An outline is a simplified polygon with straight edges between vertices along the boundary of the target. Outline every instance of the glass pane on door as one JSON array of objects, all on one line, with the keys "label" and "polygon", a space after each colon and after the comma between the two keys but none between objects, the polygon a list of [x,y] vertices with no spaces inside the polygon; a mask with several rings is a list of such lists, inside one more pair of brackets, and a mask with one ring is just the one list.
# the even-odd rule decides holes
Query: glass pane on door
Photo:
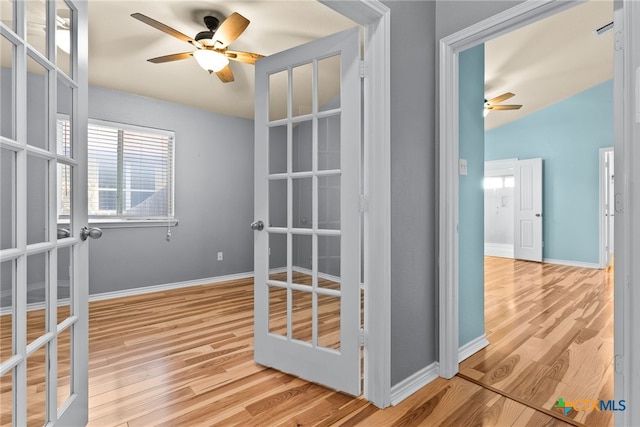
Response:
[{"label": "glass pane on door", "polygon": [[307,120],[293,125],[292,134],[292,172],[307,172],[312,171],[312,166],[313,154],[312,150],[313,132],[312,120]]},{"label": "glass pane on door", "polygon": [[47,315],[48,309],[47,305],[48,297],[48,253],[45,252],[27,256],[27,305],[28,309],[27,316],[27,343],[31,343],[47,332]]},{"label": "glass pane on door", "polygon": [[72,261],[73,259],[72,246],[59,248],[57,252],[57,272],[58,276],[57,285],[57,297],[58,301],[57,306],[57,321],[59,325],[61,323],[72,314],[70,310],[72,290],[73,283],[72,278]]},{"label": "glass pane on door", "polygon": [[1,312],[0,317],[0,363],[7,361],[14,353],[13,341],[14,337],[13,331],[14,325],[14,299],[16,286],[15,279],[15,260],[11,260],[0,263],[0,308]]},{"label": "glass pane on door", "polygon": [[49,194],[48,189],[49,176],[48,161],[39,157],[28,155],[27,160],[27,244],[31,244],[45,242],[49,240],[48,229],[48,221],[49,217],[48,204],[48,198]]},{"label": "glass pane on door", "polygon": [[0,378],[0,426],[14,426],[13,417],[13,371],[11,370]]},{"label": "glass pane on door", "polygon": [[335,76],[340,76],[341,72],[341,55],[336,55],[318,60],[318,111],[326,111],[332,109],[340,108],[341,104],[340,95],[340,88],[341,80]]},{"label": "glass pane on door", "polygon": [[294,289],[291,291],[292,297],[292,338],[298,340],[310,343],[312,342],[313,309],[313,293]]},{"label": "glass pane on door", "polygon": [[[0,136],[15,140],[16,103],[14,86],[15,80],[14,57],[16,52],[15,45],[4,36],[0,35],[0,59],[1,63],[0,74],[0,92],[2,103],[2,117],[0,120]],[[6,7],[7,1],[1,1],[0,6],[3,12]],[[5,15],[3,14],[3,21]]]},{"label": "glass pane on door", "polygon": [[313,111],[312,105],[313,99],[313,88],[312,84],[313,72],[313,63],[308,63],[292,68],[292,117],[309,114]]},{"label": "glass pane on door", "polygon": [[62,78],[58,78],[57,89],[57,133],[56,137],[57,145],[57,154],[71,158],[72,156],[72,145],[73,139],[71,134],[72,128],[73,94],[73,90]]},{"label": "glass pane on door", "polygon": [[284,70],[270,75],[268,84],[269,88],[269,120],[272,121],[283,119],[287,117],[287,96],[288,74],[288,70]]},{"label": "glass pane on door", "polygon": [[0,249],[7,249],[16,247],[16,229],[15,225],[16,217],[16,207],[15,203],[16,187],[16,154],[12,151],[0,147]]},{"label": "glass pane on door", "polygon": [[68,328],[58,335],[57,342],[57,405],[59,409],[64,405],[66,401],[71,395],[71,345],[71,328]]},{"label": "glass pane on door", "polygon": [[56,0],[56,29],[55,33],[56,53],[56,64],[58,68],[68,76],[72,78],[72,58],[70,54],[71,50],[72,36],[75,32],[73,27],[73,20],[72,11],[64,0]]},{"label": "glass pane on door", "polygon": [[26,20],[27,24],[26,39],[31,46],[44,56],[47,57],[47,45],[49,30],[48,32],[47,11],[47,2],[44,0],[32,0],[26,2]]},{"label": "glass pane on door", "polygon": [[337,296],[318,294],[318,346],[329,348],[335,350],[340,350],[341,345],[340,332],[340,308],[341,298]]},{"label": "glass pane on door", "polygon": [[[29,125],[27,128],[27,143],[32,146],[46,150],[48,149],[48,131],[49,127],[48,106],[49,95],[48,80],[48,70],[30,56],[27,56],[27,68],[28,72],[27,81],[27,109],[29,117]],[[27,2],[30,4],[35,2]]]},{"label": "glass pane on door", "polygon": [[36,426],[40,427],[47,423],[47,384],[46,380],[47,374],[47,345],[44,345],[30,355],[27,359],[27,426]]}]

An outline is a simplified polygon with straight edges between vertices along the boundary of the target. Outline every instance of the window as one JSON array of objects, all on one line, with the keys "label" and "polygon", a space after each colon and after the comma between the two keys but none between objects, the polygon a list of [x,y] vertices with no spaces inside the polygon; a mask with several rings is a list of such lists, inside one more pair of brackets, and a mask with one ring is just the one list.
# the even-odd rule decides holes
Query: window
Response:
[{"label": "window", "polygon": [[[174,133],[161,130],[90,120],[88,128],[88,212],[91,219],[163,219],[174,218],[173,177]],[[68,121],[60,120],[58,126],[69,126]],[[59,137],[68,133],[58,131]],[[64,141],[64,146],[70,142]]]}]

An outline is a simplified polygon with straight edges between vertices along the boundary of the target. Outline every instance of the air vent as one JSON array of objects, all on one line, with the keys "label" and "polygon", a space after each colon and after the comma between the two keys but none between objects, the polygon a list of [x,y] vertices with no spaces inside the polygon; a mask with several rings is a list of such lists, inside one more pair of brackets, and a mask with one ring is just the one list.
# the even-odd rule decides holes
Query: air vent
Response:
[{"label": "air vent", "polygon": [[600,37],[606,33],[612,30],[613,30],[614,24],[615,23],[611,22],[607,24],[594,30],[594,34],[596,37]]}]

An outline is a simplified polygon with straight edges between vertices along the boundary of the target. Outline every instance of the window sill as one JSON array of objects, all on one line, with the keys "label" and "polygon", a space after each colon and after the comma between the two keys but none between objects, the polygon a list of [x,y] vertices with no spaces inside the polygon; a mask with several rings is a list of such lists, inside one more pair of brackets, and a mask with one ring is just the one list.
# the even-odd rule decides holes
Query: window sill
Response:
[{"label": "window sill", "polygon": [[[136,228],[159,227],[175,227],[179,225],[179,219],[173,218],[168,220],[164,219],[93,219],[89,220],[89,226],[96,226],[107,229],[118,228]],[[65,227],[69,227],[69,220],[62,219],[57,222],[59,226]]]},{"label": "window sill", "polygon": [[159,227],[175,227],[179,225],[179,220],[175,218],[167,220],[163,219],[89,219],[89,226],[96,226],[107,229],[118,228],[136,228]]}]

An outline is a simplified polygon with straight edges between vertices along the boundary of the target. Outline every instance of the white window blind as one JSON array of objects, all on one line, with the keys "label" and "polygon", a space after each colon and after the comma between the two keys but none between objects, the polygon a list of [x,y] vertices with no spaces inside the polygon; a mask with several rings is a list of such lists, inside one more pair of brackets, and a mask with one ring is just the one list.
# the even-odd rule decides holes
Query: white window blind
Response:
[{"label": "white window blind", "polygon": [[174,146],[174,136],[173,132],[91,120],[88,127],[88,210],[90,218],[153,219],[168,219],[174,216],[173,176]]}]

